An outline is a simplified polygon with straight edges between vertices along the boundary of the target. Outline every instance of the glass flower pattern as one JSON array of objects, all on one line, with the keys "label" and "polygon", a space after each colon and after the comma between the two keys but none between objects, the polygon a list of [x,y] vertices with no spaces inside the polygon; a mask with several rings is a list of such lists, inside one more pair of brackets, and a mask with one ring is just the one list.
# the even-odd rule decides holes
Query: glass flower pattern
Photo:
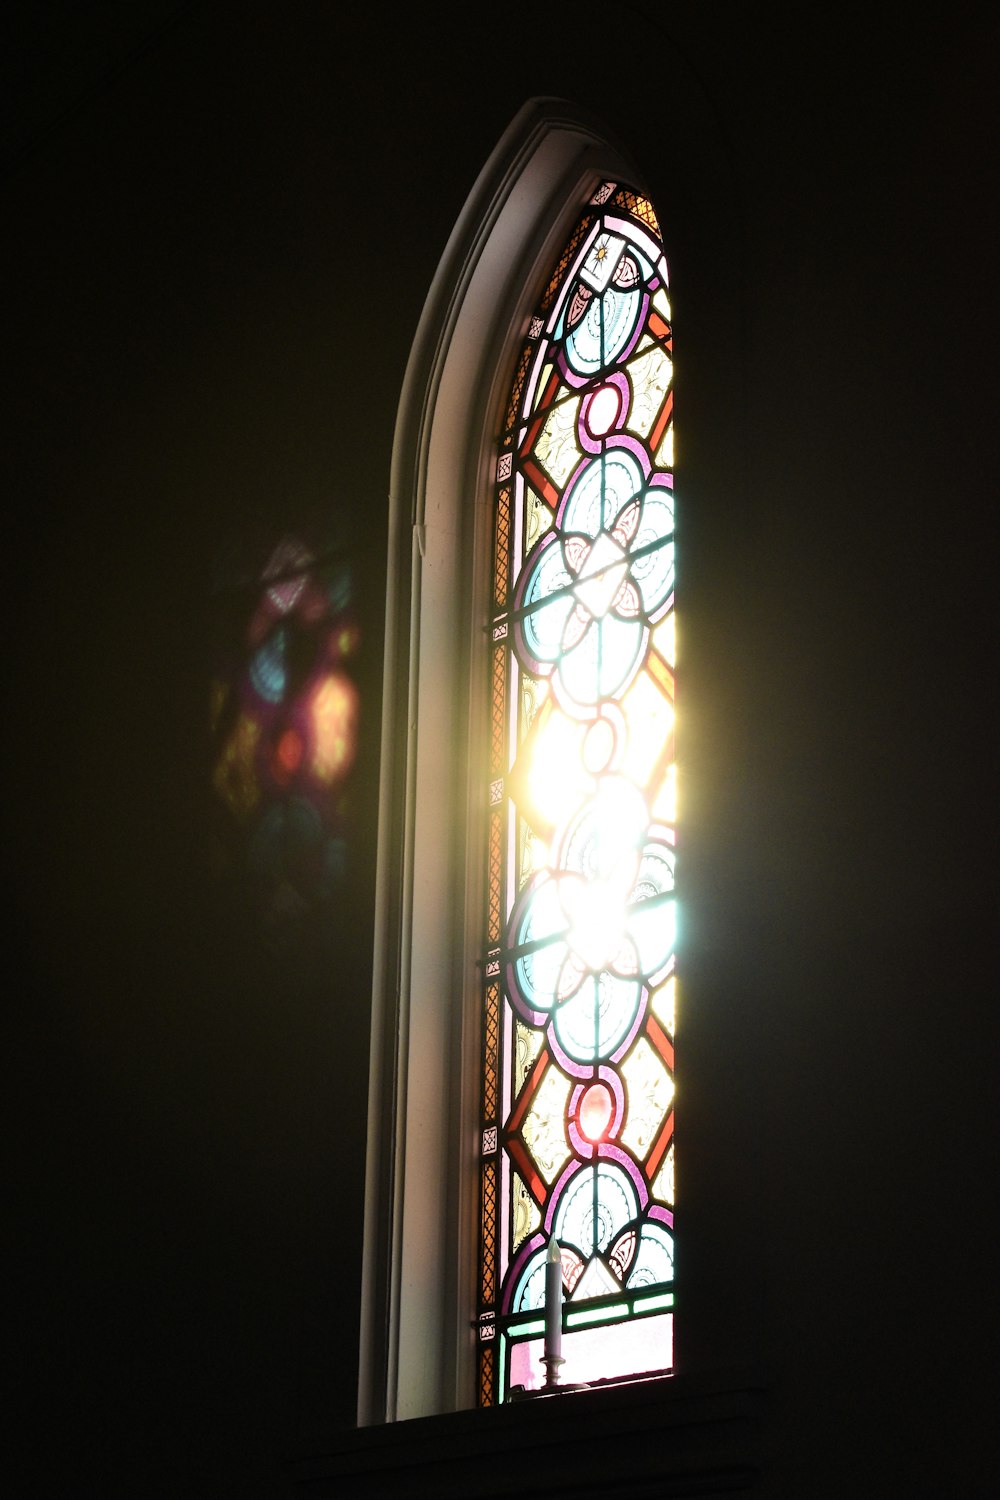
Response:
[{"label": "glass flower pattern", "polygon": [[674,556],[672,340],[666,266],[651,205],[630,189],[608,182],[596,192],[562,254],[523,348],[497,456],[492,580],[487,911],[484,949],[479,1401],[503,1401],[514,1384],[538,1384],[547,1256],[553,1237],[560,1245],[566,1313],[563,1350],[569,1380],[622,1378],[672,1367],[673,1195],[673,999],[675,980]]},{"label": "glass flower pattern", "polygon": [[656,984],[674,949],[674,856],[665,831],[652,828],[643,796],[624,776],[600,776],[593,797],[560,838],[560,863],[554,871],[543,870],[526,886],[512,914],[509,931],[508,987],[513,1004],[530,1025],[550,1025],[550,1042],[564,1070],[589,1077],[595,1057],[615,1059],[624,1041],[630,1041],[644,986]]},{"label": "glass flower pattern", "polygon": [[514,606],[521,613],[515,642],[525,667],[538,675],[554,674],[561,703],[577,715],[590,714],[594,701],[622,693],[643,659],[648,630],[666,611],[674,584],[673,498],[664,475],[657,473],[648,484],[639,459],[624,447],[585,462],[568,489],[554,527],[542,537],[523,572]]}]

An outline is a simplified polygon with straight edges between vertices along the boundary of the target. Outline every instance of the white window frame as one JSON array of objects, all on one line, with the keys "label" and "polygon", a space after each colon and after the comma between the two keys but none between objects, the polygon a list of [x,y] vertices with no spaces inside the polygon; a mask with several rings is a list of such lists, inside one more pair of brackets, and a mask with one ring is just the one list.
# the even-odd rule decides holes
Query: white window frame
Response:
[{"label": "white window frame", "polygon": [[482,940],[486,777],[469,774],[486,759],[486,597],[496,423],[531,311],[580,208],[603,179],[641,183],[641,175],[594,121],[559,99],[534,99],[519,112],[479,176],[448,242],[423,310],[404,379],[392,455],[365,1217],[358,1420],[363,1425],[452,1411],[475,1404],[475,1276],[478,1247],[480,1014],[474,959]]}]

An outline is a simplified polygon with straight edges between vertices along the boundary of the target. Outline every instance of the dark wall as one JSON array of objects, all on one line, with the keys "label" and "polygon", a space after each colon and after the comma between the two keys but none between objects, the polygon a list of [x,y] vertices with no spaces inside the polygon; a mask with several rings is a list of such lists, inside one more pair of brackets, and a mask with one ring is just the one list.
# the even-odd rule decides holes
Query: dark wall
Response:
[{"label": "dark wall", "polygon": [[[9,612],[5,779],[12,1173],[19,1494],[279,1495],[291,1491],[283,1461],[303,1439],[354,1421],[387,492],[396,401],[424,296],[466,194],[500,134],[527,96],[556,93],[596,109],[635,156],[660,207],[676,285],[683,616],[684,1001],[679,1108],[681,1355],[693,1368],[752,1362],[770,1382],[765,1491],[774,1495],[986,1493],[995,1283],[987,1228],[993,1125],[993,615],[997,32],[984,5],[918,21],[903,8],[819,22],[796,9],[623,6],[611,27],[586,5],[565,33],[509,34],[503,12],[378,14],[258,3],[153,8],[145,46],[125,46],[113,7],[94,8],[115,45],[70,65],[80,31],[34,7],[8,56],[23,57],[22,120],[6,132],[5,522]],[[349,561],[361,646],[350,664],[362,701],[344,873],[275,935],[264,892],[219,857],[208,696],[227,631],[251,608],[237,587],[284,534],[320,527]]]}]

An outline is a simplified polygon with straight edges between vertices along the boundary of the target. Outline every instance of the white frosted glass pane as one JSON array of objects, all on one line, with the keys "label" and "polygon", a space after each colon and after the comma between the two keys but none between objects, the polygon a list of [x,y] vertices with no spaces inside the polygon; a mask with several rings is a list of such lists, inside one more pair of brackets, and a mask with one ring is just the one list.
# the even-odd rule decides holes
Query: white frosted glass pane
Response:
[{"label": "white frosted glass pane", "polygon": [[[560,1371],[560,1384],[588,1383],[649,1373],[669,1369],[672,1365],[673,1313],[665,1313],[603,1327],[564,1331],[562,1337],[562,1352],[565,1362]],[[541,1388],[545,1382],[545,1371],[541,1362],[544,1351],[544,1339],[540,1338],[515,1345],[512,1351],[510,1383],[531,1390]]]}]

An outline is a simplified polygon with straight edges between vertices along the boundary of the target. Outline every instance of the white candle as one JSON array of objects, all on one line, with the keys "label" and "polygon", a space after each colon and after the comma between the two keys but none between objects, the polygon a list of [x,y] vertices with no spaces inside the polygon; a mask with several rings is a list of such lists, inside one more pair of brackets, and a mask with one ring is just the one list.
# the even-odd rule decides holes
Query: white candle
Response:
[{"label": "white candle", "polygon": [[[549,1244],[546,1260],[546,1309],[545,1360],[561,1360],[562,1306],[562,1276],[560,1246],[553,1236]],[[557,1366],[547,1365],[550,1381],[555,1382]]]}]

